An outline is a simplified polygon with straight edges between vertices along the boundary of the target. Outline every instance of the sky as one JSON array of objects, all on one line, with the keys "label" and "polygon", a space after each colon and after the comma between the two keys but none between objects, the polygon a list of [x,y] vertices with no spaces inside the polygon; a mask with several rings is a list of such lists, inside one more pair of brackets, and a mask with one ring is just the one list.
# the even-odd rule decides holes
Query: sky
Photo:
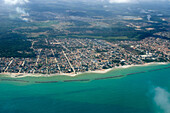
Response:
[{"label": "sky", "polygon": [[[117,3],[132,3],[147,2],[157,2],[155,1],[160,2],[170,1],[170,0],[63,0],[64,1],[83,1],[90,2],[91,1],[102,2]],[[34,2],[34,0],[3,0],[4,3],[8,5],[21,5],[26,4],[30,2]],[[56,1],[58,0],[53,0]],[[40,1],[42,0],[38,0]],[[63,1],[61,0],[59,0],[61,1]]]},{"label": "sky", "polygon": [[29,0],[4,0],[4,3],[10,5],[14,5],[21,4],[19,5],[24,4],[29,2]]},{"label": "sky", "polygon": [[[170,0],[73,0],[76,1],[88,1],[88,2],[93,1],[102,2],[106,2],[104,1],[111,3],[134,3],[147,2],[163,2],[170,1]],[[64,0],[67,1],[73,1],[71,0]]]},{"label": "sky", "polygon": [[170,1],[170,0],[109,0],[110,3],[131,3],[144,2],[151,2],[160,1],[161,2],[166,1]]}]

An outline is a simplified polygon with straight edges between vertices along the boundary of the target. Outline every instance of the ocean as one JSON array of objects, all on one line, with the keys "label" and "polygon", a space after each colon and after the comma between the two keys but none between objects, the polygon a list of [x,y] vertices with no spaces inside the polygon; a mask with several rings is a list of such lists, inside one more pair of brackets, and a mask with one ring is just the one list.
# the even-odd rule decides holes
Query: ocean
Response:
[{"label": "ocean", "polygon": [[[170,113],[170,68],[165,68],[170,66],[170,63],[165,65],[158,65],[142,66],[132,67],[124,69],[115,69],[107,73],[103,74],[84,74],[74,77],[63,76],[47,77],[28,77],[15,79],[4,76],[0,76],[0,113]],[[113,78],[113,76],[118,76],[123,75],[124,76]]]}]

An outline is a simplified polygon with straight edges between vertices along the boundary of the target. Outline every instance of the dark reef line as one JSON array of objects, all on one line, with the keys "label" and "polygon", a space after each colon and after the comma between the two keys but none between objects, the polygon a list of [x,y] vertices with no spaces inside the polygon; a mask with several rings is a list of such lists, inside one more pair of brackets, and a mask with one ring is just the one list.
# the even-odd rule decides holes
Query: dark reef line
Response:
[{"label": "dark reef line", "polygon": [[2,81],[8,81],[21,82],[30,82],[28,81],[22,80],[10,79],[0,79]]},{"label": "dark reef line", "polygon": [[106,77],[96,78],[93,80],[97,80],[108,79],[115,78],[122,77],[125,75],[120,75],[116,76],[114,76]]}]

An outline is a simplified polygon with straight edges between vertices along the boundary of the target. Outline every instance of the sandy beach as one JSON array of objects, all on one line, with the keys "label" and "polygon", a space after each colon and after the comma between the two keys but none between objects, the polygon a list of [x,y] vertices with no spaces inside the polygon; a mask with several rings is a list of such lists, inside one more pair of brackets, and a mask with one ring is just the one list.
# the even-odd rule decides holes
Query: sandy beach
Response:
[{"label": "sandy beach", "polygon": [[21,73],[0,73],[0,75],[7,75],[9,77],[15,78],[30,77],[44,77],[59,76],[67,76],[74,77],[81,74],[92,73],[97,73],[102,74],[106,73],[115,69],[127,68],[139,66],[143,66],[156,65],[165,65],[170,63],[168,62],[155,62],[151,63],[147,63],[138,65],[127,65],[115,67],[107,69],[97,70],[93,71],[79,72],[77,74],[71,73],[63,73],[49,74],[50,75],[44,74],[37,74]]}]

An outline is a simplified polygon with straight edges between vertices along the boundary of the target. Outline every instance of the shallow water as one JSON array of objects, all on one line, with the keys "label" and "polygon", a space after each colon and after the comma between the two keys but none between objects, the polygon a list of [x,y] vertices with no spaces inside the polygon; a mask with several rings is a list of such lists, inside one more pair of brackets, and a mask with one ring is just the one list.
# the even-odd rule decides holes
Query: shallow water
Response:
[{"label": "shallow water", "polygon": [[[116,69],[105,74],[84,74],[74,77],[63,76],[51,77],[41,77],[37,78],[33,77],[29,77],[11,80],[22,80],[30,82],[12,81],[6,81],[1,79],[10,79],[12,78],[0,77],[0,113],[63,113],[95,113],[93,112],[102,113],[168,113],[168,107],[170,103],[169,97],[168,95],[170,91],[170,68],[166,69],[162,69],[162,68],[170,66],[170,64],[165,65],[153,65],[149,66],[133,67],[125,69]],[[113,76],[124,75],[124,77],[120,77],[112,79],[93,80],[97,78]],[[71,80],[74,79],[91,79],[88,81],[82,81],[62,82],[65,80]],[[55,83],[35,83],[35,81],[59,81]],[[141,73],[125,76],[130,73],[146,71],[145,73]],[[158,70],[150,72],[148,70],[153,70],[161,68],[162,70]]]}]

